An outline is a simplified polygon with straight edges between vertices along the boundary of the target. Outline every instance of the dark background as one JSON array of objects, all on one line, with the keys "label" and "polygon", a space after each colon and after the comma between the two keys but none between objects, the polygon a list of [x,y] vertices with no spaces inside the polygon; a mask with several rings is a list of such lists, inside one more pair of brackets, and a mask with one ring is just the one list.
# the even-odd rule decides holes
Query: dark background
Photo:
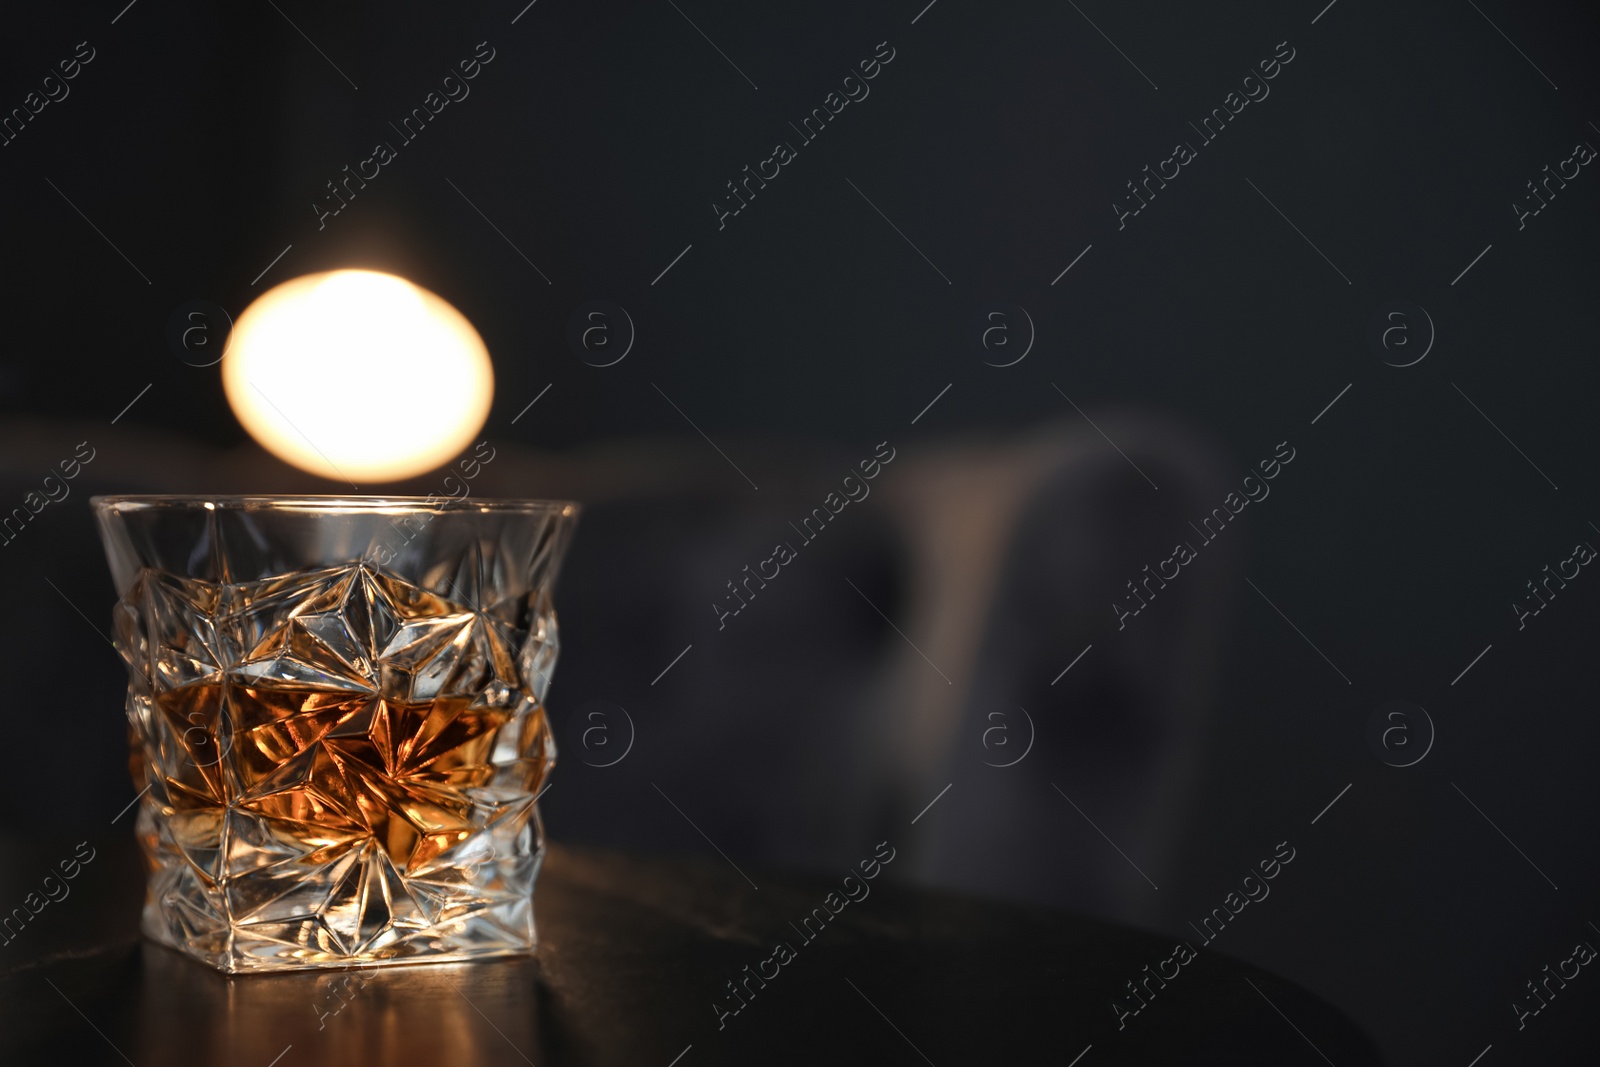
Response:
[{"label": "dark background", "polygon": [[[1399,1063],[1528,1063],[1591,1062],[1600,979],[1585,974],[1519,1033],[1510,1002],[1596,930],[1595,596],[1587,570],[1520,632],[1510,602],[1597,530],[1593,243],[1600,230],[1590,167],[1519,231],[1512,204],[1579,142],[1599,143],[1594,19],[1586,4],[1426,2],[1163,4],[845,4],[632,3],[503,5],[193,5],[142,0],[117,18],[121,2],[13,10],[0,37],[0,108],[11,109],[85,39],[97,56],[0,154],[0,239],[6,271],[1,413],[9,510],[80,439],[95,442],[92,472],[1,552],[11,749],[3,833],[98,832],[132,794],[120,769],[119,664],[76,611],[102,623],[113,599],[84,502],[90,490],[339,491],[281,468],[249,445],[227,409],[216,370],[189,367],[166,342],[173,310],[198,298],[237,314],[272,283],[337,266],[389,269],[441,294],[477,324],[496,362],[496,405],[484,433],[520,463],[500,494],[584,493],[584,470],[633,472],[590,510],[559,597],[566,644],[555,712],[592,700],[705,711],[704,731],[820,709],[897,636],[838,585],[836,569],[911,630],[918,601],[890,533],[866,519],[815,576],[795,581],[789,606],[710,654],[703,608],[634,592],[720,536],[729,543],[696,588],[713,589],[769,537],[743,485],[662,394],[766,488],[793,485],[791,516],[886,437],[913,463],[1086,424],[1158,427],[1210,457],[1224,490],[1287,438],[1298,458],[1240,521],[1238,571],[1195,630],[1216,635],[1195,692],[1207,726],[1190,747],[1199,767],[1155,891],[1051,792],[1050,748],[1020,767],[1056,834],[1016,842],[1078,868],[1099,866],[1123,906],[1033,880],[983,885],[929,859],[925,880],[1092,909],[1181,935],[1284,838],[1300,857],[1269,900],[1245,912],[1217,947],[1301,982],[1353,1015]],[[706,847],[650,789],[676,781],[725,807],[686,806],[733,858],[809,867],[869,853],[870,840],[807,826],[833,785],[828,763],[874,763],[822,713],[819,744],[778,779],[799,784],[783,811],[763,823],[740,790],[767,773],[765,749],[666,740],[605,776],[569,762],[545,806],[552,836],[668,851]],[[870,89],[720,232],[710,202],[885,39],[897,50]],[[427,130],[319,232],[311,202],[484,39],[497,56]],[[1285,39],[1297,52],[1270,87],[1120,232],[1111,203],[1247,75]],[[1091,634],[1052,651],[1052,670],[1019,684],[1036,716],[1115,718],[1088,660],[1056,688],[1048,678],[1091,640],[1100,654],[1123,638],[1107,610]],[[640,337],[628,360],[597,370],[568,351],[568,316],[596,297],[626,306]],[[1373,709],[1396,697],[1425,706],[1438,736],[1426,760],[1403,770],[1383,765],[1365,736]],[[1425,307],[1437,342],[1416,366],[1386,366],[1370,321],[1397,300]],[[1037,346],[1015,367],[986,367],[971,338],[989,310],[1022,305],[1034,318]],[[901,827],[955,772],[861,821]],[[649,681],[688,642],[710,658],[680,663],[674,696]],[[1095,435],[1110,464],[1118,500],[1148,487]],[[1121,561],[1105,566],[1095,606],[1135,573]],[[1140,562],[1161,559],[1175,522],[1162,518]],[[351,415],[402,424],[427,409],[423,382],[415,410]],[[1094,820],[1120,846],[1118,812]]]}]

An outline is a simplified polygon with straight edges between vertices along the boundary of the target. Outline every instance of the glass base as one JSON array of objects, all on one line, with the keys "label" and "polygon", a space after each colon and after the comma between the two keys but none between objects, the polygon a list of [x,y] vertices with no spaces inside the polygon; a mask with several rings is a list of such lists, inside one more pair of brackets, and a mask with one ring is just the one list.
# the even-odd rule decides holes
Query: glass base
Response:
[{"label": "glass base", "polygon": [[[215,880],[196,868],[187,853],[154,829],[155,820],[141,810],[141,838],[151,870],[141,925],[144,936],[228,974],[464,961],[534,952],[537,942],[531,896],[544,848],[528,846],[539,838],[536,815],[515,834],[487,832],[463,855],[445,857],[432,868],[409,873],[396,869],[383,849],[368,841],[324,864],[313,855],[281,860],[256,852],[254,865],[236,858],[251,851],[244,839],[251,829],[271,833],[271,827],[238,827],[238,815],[229,816],[217,857],[233,852],[232,875]],[[304,837],[296,834],[295,847],[305,848]]]}]

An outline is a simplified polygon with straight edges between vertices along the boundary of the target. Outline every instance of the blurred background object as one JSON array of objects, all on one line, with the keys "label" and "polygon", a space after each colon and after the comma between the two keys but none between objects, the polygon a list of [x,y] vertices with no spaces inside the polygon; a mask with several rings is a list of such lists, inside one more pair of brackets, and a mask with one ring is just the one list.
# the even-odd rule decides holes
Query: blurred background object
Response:
[{"label": "blurred background object", "polygon": [[[854,462],[835,446],[749,443],[742,451],[781,475],[767,483],[760,502],[708,473],[699,450],[662,442],[563,457],[497,444],[470,487],[477,496],[585,497],[582,532],[561,581],[562,650],[554,718],[566,773],[543,806],[559,837],[657,851],[674,827],[630,817],[629,807],[652,782],[717,828],[719,846],[759,864],[812,870],[850,864],[863,839],[900,839],[932,883],[1060,904],[1131,921],[1157,918],[1145,894],[1126,894],[1126,867],[1114,853],[1076,861],[1025,844],[1060,823],[1060,813],[1036,802],[1042,766],[1081,789],[1079,800],[1108,815],[1158,875],[1174,862],[1185,805],[1192,800],[1224,581],[1237,575],[1238,548],[1225,541],[1206,576],[1179,587],[1170,616],[1136,631],[1118,653],[1089,661],[1058,689],[1051,675],[1104,627],[1104,605],[1127,595],[1118,581],[1161,553],[1163,536],[1225,492],[1215,456],[1161,423],[1113,415],[1105,422],[1125,445],[1126,461],[1088,427],[1047,429],[1016,440],[955,443],[880,464],[860,503],[824,522],[813,516]],[[245,478],[261,493],[328,487],[248,446],[221,454],[146,433],[126,438],[113,456],[96,454],[61,503],[9,545],[5,563],[40,584],[41,642],[0,648],[12,671],[72,672],[102,659],[86,642],[106,641],[104,568],[86,565],[76,505],[96,491],[192,491]],[[131,796],[117,722],[119,670],[96,671],[78,747],[96,768],[65,806],[46,809],[39,830],[75,827]],[[24,427],[5,453],[23,460],[0,484],[22,497],[31,471],[84,427]],[[40,763],[3,782],[6,811],[24,810],[55,771]],[[940,818],[903,831],[941,780],[961,777],[963,792]],[[750,581],[750,561],[772,556],[772,541],[792,545],[796,555],[770,582]],[[18,742],[47,749],[59,724],[33,716],[18,722]],[[1128,461],[1165,483],[1164,497],[1128,484]],[[1004,741],[993,733],[996,710],[1012,717]]]}]

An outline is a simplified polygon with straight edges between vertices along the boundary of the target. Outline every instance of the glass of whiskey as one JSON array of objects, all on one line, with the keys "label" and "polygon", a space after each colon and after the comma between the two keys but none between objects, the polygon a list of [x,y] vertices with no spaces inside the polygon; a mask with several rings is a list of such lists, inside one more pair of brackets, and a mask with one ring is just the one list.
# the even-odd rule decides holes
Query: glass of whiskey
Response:
[{"label": "glass of whiskey", "polygon": [[230,974],[471,959],[532,951],[537,946],[531,896],[544,849],[536,801],[556,758],[544,702],[559,647],[550,591],[579,513],[573,502],[418,498],[109,496],[91,500],[119,597],[114,613],[114,643],[127,665],[130,766],[140,797],[136,831],[150,872],[141,926],[146,936]]}]

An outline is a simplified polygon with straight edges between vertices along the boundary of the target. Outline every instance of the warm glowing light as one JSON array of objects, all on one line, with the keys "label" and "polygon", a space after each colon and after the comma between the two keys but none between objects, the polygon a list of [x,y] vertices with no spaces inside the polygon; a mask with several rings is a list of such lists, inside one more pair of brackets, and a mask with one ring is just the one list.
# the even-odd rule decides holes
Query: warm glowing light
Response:
[{"label": "warm glowing light", "polygon": [[270,452],[293,465],[330,479],[358,483],[393,481],[423,473],[449,461],[471,443],[487,419],[493,394],[493,371],[486,347],[470,322],[445,300],[397,276],[366,270],[342,270],[296,278],[261,295],[237,320],[221,367],[227,401],[246,430]]}]

